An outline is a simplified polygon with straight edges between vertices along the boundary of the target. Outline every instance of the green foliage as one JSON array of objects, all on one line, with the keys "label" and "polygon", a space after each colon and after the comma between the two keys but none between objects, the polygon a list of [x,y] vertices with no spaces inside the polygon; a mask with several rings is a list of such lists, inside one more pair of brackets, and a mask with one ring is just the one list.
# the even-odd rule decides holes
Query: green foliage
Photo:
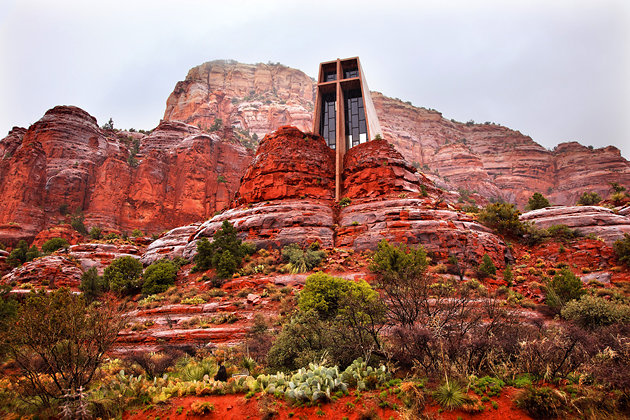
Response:
[{"label": "green foliage", "polygon": [[95,226],[90,229],[89,234],[90,237],[95,240],[98,240],[102,238],[102,229],[99,227]]},{"label": "green foliage", "polygon": [[104,124],[103,124],[102,128],[106,130],[113,130],[114,128],[114,123],[112,118],[110,117],[108,122]]},{"label": "green foliage", "polygon": [[[11,327],[14,322],[14,317],[16,316],[18,308],[18,303],[13,297],[9,295],[10,287],[7,287],[0,289],[0,338],[7,329]],[[0,342],[0,361],[5,356],[6,349],[1,339]]]},{"label": "green foliage", "polygon": [[217,268],[217,277],[224,278],[231,277],[240,266],[244,256],[255,252],[255,249],[249,244],[244,243],[237,237],[236,230],[232,224],[227,221],[224,221],[221,229],[216,231],[211,242],[204,238],[198,241],[197,246],[197,253],[194,258],[195,266],[195,270],[206,270],[210,268]]},{"label": "green foliage", "polygon": [[144,234],[141,230],[136,228],[132,230],[131,235],[133,237],[142,237]]},{"label": "green foliage", "polygon": [[508,264],[503,272],[503,278],[505,282],[506,282],[508,287],[511,287],[513,284],[513,274],[511,268],[512,267]]},{"label": "green foliage", "polygon": [[178,362],[175,371],[172,375],[185,381],[200,381],[204,380],[204,377],[212,378],[218,372],[218,364],[214,358],[207,357],[201,360],[187,357],[182,359]]},{"label": "green foliage", "polygon": [[616,256],[620,263],[630,266],[630,234],[625,233],[623,239],[615,241],[613,246]]},{"label": "green foliage", "polygon": [[74,229],[78,232],[83,235],[87,235],[87,230],[84,223],[84,215],[81,213],[76,213],[71,217],[71,221],[70,223],[73,229]]},{"label": "green foliage", "polygon": [[81,386],[85,389],[94,377],[94,373],[102,363],[106,353],[113,344],[124,322],[120,315],[111,305],[88,305],[82,297],[75,295],[65,288],[51,293],[33,294],[20,306],[10,329],[4,331],[1,338],[9,353],[24,376],[28,378],[30,391],[22,396],[32,403],[37,403],[37,399],[46,406],[50,406],[53,400],[60,398],[69,391],[75,393]]},{"label": "green foliage", "polygon": [[214,132],[223,129],[223,120],[220,118],[215,118],[214,122],[210,128],[209,127],[209,131]]},{"label": "green foliage", "polygon": [[544,197],[541,193],[537,192],[535,192],[529,199],[526,208],[526,210],[535,210],[543,208],[550,207],[551,205],[547,198]]},{"label": "green foliage", "polygon": [[20,240],[15,248],[11,252],[9,256],[7,257],[6,262],[9,266],[16,267],[21,265],[27,261],[28,245],[26,241]]},{"label": "green foliage", "polygon": [[404,244],[391,244],[385,240],[381,240],[370,264],[370,270],[387,278],[398,276],[409,276],[413,277],[423,275],[426,271],[429,262],[425,251],[423,247],[411,248]]},{"label": "green foliage", "polygon": [[518,407],[524,410],[534,418],[554,418],[563,414],[567,404],[566,396],[560,391],[547,387],[541,387],[537,388],[532,386],[528,386],[516,396],[515,402]]},{"label": "green foliage", "polygon": [[569,301],[579,299],[585,292],[583,285],[581,280],[567,268],[563,268],[560,272],[556,274],[546,287],[546,304],[553,308],[560,309],[564,307]]},{"label": "green foliage", "polygon": [[102,276],[99,276],[95,267],[92,267],[82,274],[81,281],[79,288],[83,293],[83,294],[88,301],[92,301],[96,299],[102,295],[108,289],[107,285]]},{"label": "green foliage", "polygon": [[516,207],[512,204],[506,203],[494,203],[487,206],[479,212],[478,219],[481,223],[495,230],[504,235],[518,236],[522,234],[524,230],[523,224],[520,222],[519,217],[520,213]]},{"label": "green foliage", "polygon": [[620,183],[614,182],[609,182],[609,184],[613,193],[622,193],[626,191],[626,187],[619,184]]},{"label": "green foliage", "polygon": [[561,224],[551,226],[546,229],[548,236],[557,240],[562,241],[566,241],[574,239],[581,236],[579,232],[575,230],[571,229],[568,226]]},{"label": "green foliage", "polygon": [[580,205],[586,206],[597,205],[600,201],[601,203],[602,199],[600,195],[595,192],[587,192],[585,191],[578,200],[577,204]]},{"label": "green foliage", "polygon": [[630,323],[630,306],[626,304],[613,302],[600,297],[588,295],[584,295],[578,300],[574,300],[567,303],[561,312],[562,317],[569,320],[573,320],[585,328],[592,329],[598,327],[610,325],[617,323]]},{"label": "green foliage", "polygon": [[500,396],[502,389],[506,384],[500,379],[495,377],[487,376],[479,378],[475,378],[471,382],[469,386],[477,395],[481,396],[485,394],[491,397],[496,396]]},{"label": "green foliage", "polygon": [[447,410],[454,410],[459,408],[469,401],[464,390],[456,383],[451,381],[452,382],[446,382],[442,385],[433,393],[433,397],[437,403]]},{"label": "green foliage", "polygon": [[302,312],[307,312],[314,309],[322,319],[328,319],[334,317],[338,314],[343,297],[355,293],[365,294],[367,300],[372,301],[378,299],[378,294],[363,279],[357,282],[345,280],[345,279],[331,276],[322,272],[318,272],[307,277],[304,287],[299,296],[298,305]]},{"label": "green foliage", "polygon": [[300,273],[309,271],[318,266],[327,254],[324,251],[310,248],[305,251],[300,248],[297,244],[293,243],[282,248],[282,257],[288,264],[289,271],[293,273]]},{"label": "green foliage", "polygon": [[41,256],[41,254],[39,250],[36,245],[32,245],[26,253],[26,261],[31,261]]},{"label": "green foliage", "polygon": [[52,238],[45,242],[42,246],[42,252],[49,254],[59,249],[64,248],[68,248],[69,244],[67,240],[63,238],[55,237],[57,238]]},{"label": "green foliage", "polygon": [[378,334],[384,319],[384,308],[377,293],[363,280],[356,282],[330,276],[323,273],[317,273],[308,277],[304,288],[300,294],[298,305],[299,309],[283,327],[267,356],[268,365],[273,369],[282,370],[294,370],[313,361],[319,360],[324,356],[335,363],[344,366],[356,358],[380,347],[380,341]]},{"label": "green foliage", "polygon": [[139,291],[142,285],[142,276],[143,266],[136,258],[129,256],[124,256],[115,259],[104,271],[104,280],[110,290],[121,296],[127,295],[131,295]]},{"label": "green foliage", "polygon": [[339,204],[342,207],[346,207],[351,204],[351,199],[347,197],[344,197],[340,199]]},{"label": "green foliage", "polygon": [[143,274],[143,278],[142,293],[145,295],[149,295],[161,293],[167,290],[170,286],[174,284],[177,274],[178,268],[172,261],[166,260],[159,260],[147,267]]},{"label": "green foliage", "polygon": [[482,261],[478,268],[478,277],[481,279],[494,276],[496,273],[496,267],[492,261],[488,254],[484,254]]}]

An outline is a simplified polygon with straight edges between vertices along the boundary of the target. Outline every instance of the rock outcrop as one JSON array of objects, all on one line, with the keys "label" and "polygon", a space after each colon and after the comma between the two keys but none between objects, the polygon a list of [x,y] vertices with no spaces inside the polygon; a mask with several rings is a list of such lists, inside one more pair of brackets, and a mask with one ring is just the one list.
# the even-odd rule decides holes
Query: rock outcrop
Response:
[{"label": "rock outcrop", "polygon": [[238,188],[241,175],[253,156],[251,152],[234,140],[222,140],[218,135],[204,133],[196,127],[179,122],[163,122],[148,135],[100,129],[93,117],[79,108],[68,106],[58,106],[48,111],[42,119],[26,130],[16,128],[0,142],[0,152],[4,157],[0,162],[0,193],[3,198],[3,205],[0,209],[0,242],[13,246],[20,239],[33,240],[39,232],[58,223],[69,222],[72,214],[83,214],[86,227],[97,226],[108,230],[130,231],[137,228],[150,233],[157,233],[173,227],[208,218],[217,211],[227,208]]},{"label": "rock outcrop", "polygon": [[541,228],[547,228],[554,225],[565,225],[575,230],[584,235],[591,235],[603,239],[609,246],[617,240],[622,239],[625,233],[630,234],[630,216],[616,213],[612,210],[604,207],[594,206],[554,206],[528,212],[521,215],[519,220],[532,222],[537,226]]}]

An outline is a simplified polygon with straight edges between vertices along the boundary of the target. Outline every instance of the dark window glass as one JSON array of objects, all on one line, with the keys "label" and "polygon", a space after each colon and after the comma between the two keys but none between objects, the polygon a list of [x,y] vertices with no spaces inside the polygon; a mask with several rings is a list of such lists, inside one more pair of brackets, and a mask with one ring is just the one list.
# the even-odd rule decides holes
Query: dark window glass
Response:
[{"label": "dark window glass", "polygon": [[347,140],[348,142],[348,148],[353,147],[361,143],[361,135],[367,136],[367,132],[365,115],[363,101],[360,89],[354,89],[345,92],[345,135],[352,138]]},{"label": "dark window glass", "polygon": [[336,75],[336,71],[330,71],[324,73],[324,82],[334,81],[337,79]]},{"label": "dark window glass", "polygon": [[327,143],[332,149],[336,149],[336,121],[335,98],[335,94],[333,93],[322,95],[322,115],[320,125],[320,133],[325,139]]}]

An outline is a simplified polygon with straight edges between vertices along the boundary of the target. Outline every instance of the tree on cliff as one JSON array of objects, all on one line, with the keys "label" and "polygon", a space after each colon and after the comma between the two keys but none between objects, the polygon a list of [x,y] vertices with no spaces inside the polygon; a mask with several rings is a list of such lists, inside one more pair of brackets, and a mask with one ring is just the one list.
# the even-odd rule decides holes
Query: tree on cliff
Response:
[{"label": "tree on cliff", "polygon": [[585,191],[579,199],[577,203],[579,205],[588,206],[593,205],[597,205],[598,203],[602,201],[602,199],[600,195],[595,192],[587,192]]},{"label": "tree on cliff", "polygon": [[535,210],[545,208],[551,206],[551,205],[547,198],[544,197],[541,193],[537,192],[536,192],[529,198],[528,203],[527,207],[526,205],[526,210]]},{"label": "tree on cliff", "polygon": [[212,243],[206,238],[202,238],[197,244],[197,253],[194,258],[195,265],[194,270],[197,271],[206,270],[210,268],[215,268],[217,277],[226,278],[231,276],[240,266],[243,258],[247,255],[256,252],[254,246],[250,244],[244,243],[237,237],[236,230],[232,224],[228,221],[224,221],[221,228],[215,232]]},{"label": "tree on cliff", "polygon": [[143,271],[143,266],[136,258],[129,256],[124,256],[115,259],[104,271],[104,280],[108,288],[115,293],[122,296],[127,294],[131,295],[139,291],[142,286],[142,280],[141,276]]}]

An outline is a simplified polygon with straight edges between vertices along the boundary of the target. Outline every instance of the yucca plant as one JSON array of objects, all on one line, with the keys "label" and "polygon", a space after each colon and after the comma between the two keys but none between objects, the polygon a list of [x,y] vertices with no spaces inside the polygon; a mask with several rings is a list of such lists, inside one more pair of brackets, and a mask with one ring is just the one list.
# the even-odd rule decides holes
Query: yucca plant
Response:
[{"label": "yucca plant", "polygon": [[433,394],[433,398],[446,410],[453,410],[459,408],[465,404],[468,400],[466,393],[463,390],[457,383],[447,381],[437,389]]}]

